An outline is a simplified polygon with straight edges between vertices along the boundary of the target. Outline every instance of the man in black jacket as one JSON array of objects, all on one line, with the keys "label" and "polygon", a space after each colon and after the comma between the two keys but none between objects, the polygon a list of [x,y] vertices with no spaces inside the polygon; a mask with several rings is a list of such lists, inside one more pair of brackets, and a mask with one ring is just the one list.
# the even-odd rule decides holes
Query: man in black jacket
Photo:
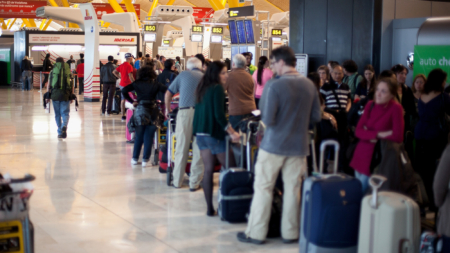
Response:
[{"label": "man in black jacket", "polygon": [[[105,115],[105,111],[107,112],[105,116],[109,116],[111,113],[112,108],[112,104],[116,88],[116,82],[117,78],[114,76],[113,71],[118,67],[113,64],[114,58],[113,56],[108,56],[108,63],[107,63],[101,67],[101,71],[100,76],[101,76],[101,80],[103,83],[103,91],[102,110],[102,114],[100,115]],[[107,107],[106,106],[106,101],[108,102]]]},{"label": "man in black jacket", "polygon": [[41,89],[45,88],[45,84],[47,83],[49,77],[49,73],[52,69],[53,65],[50,60],[50,54],[46,54],[46,56],[43,62],[43,68],[42,72],[44,72],[44,79],[42,84],[41,85]]}]

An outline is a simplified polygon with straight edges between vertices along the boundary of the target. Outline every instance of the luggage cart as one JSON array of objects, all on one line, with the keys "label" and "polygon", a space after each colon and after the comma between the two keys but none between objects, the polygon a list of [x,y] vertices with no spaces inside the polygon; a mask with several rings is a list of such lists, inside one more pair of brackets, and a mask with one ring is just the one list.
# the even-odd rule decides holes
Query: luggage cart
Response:
[{"label": "luggage cart", "polygon": [[32,192],[28,191],[23,191],[15,192],[11,189],[10,184],[25,183],[35,180],[34,176],[27,174],[24,178],[16,179],[0,179],[0,201],[1,205],[0,212],[0,252],[19,253],[34,253],[34,230],[33,225],[29,219],[29,199],[31,196]]}]

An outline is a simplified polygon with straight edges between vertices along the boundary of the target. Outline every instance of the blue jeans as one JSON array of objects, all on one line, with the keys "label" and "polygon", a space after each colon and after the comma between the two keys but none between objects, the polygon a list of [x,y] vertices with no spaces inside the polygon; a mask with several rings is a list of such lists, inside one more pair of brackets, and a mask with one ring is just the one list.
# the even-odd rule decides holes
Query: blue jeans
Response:
[{"label": "blue jeans", "polygon": [[150,158],[154,135],[157,128],[155,125],[144,125],[140,126],[136,126],[135,137],[134,147],[133,154],[133,159],[137,161],[139,158],[142,146],[144,143],[144,146],[143,161],[147,163]]},{"label": "blue jeans", "polygon": [[229,122],[235,131],[240,131],[237,129],[239,124],[241,120],[250,116],[252,116],[251,112],[250,114],[238,115],[230,115],[229,118]]},{"label": "blue jeans", "polygon": [[22,72],[22,90],[31,90],[32,86],[32,72],[29,70],[27,70]]},{"label": "blue jeans", "polygon": [[224,153],[226,150],[226,144],[225,140],[221,140],[214,138],[210,136],[206,136],[198,135],[196,138],[197,144],[200,150],[210,149],[211,153],[214,155]]},{"label": "blue jeans", "polygon": [[[65,126],[67,127],[69,121],[70,115],[69,117],[70,109],[70,101],[53,101],[52,100],[55,114],[55,120],[58,127],[58,135],[62,135],[62,127]],[[62,123],[61,121],[62,118]]]},{"label": "blue jeans", "polygon": [[440,252],[450,252],[450,237],[446,236],[447,235],[442,235],[443,245],[442,251]]},{"label": "blue jeans", "polygon": [[363,194],[365,194],[369,185],[369,176],[362,174],[355,170],[355,177],[359,180],[361,181],[362,185],[362,190]]}]

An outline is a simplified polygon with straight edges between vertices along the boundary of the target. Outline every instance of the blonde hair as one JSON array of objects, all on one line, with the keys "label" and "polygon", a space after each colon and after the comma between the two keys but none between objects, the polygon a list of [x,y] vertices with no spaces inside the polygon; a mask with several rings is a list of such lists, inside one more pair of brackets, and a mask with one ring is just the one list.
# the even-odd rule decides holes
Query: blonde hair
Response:
[{"label": "blonde hair", "polygon": [[27,59],[28,61],[28,56],[24,56],[23,60]]}]

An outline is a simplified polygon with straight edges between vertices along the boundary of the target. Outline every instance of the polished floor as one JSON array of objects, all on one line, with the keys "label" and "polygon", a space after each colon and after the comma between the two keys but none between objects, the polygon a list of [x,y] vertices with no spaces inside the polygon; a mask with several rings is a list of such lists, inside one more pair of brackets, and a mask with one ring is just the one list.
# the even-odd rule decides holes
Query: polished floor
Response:
[{"label": "polished floor", "polygon": [[[46,114],[42,106],[40,95],[36,90],[28,92],[4,88],[0,88],[0,172],[19,177],[29,172],[38,178],[33,184],[35,188],[31,201],[30,217],[35,226],[36,253],[54,253],[85,252],[90,253],[111,252],[166,252],[195,253],[210,252],[214,253],[265,252],[289,253],[298,252],[298,244],[284,246],[279,239],[269,240],[267,244],[260,246],[240,243],[236,239],[236,232],[245,230],[245,224],[230,224],[222,221],[217,217],[207,217],[203,191],[190,192],[187,186],[181,189],[168,188],[165,184],[165,174],[159,174],[157,167],[142,168],[141,166],[130,166],[133,146],[125,143],[125,125],[118,116],[106,117],[100,116],[100,103],[80,102],[80,108],[76,112],[72,104],[68,132],[68,139],[58,142],[53,112]],[[216,174],[216,187],[218,179]]]}]

